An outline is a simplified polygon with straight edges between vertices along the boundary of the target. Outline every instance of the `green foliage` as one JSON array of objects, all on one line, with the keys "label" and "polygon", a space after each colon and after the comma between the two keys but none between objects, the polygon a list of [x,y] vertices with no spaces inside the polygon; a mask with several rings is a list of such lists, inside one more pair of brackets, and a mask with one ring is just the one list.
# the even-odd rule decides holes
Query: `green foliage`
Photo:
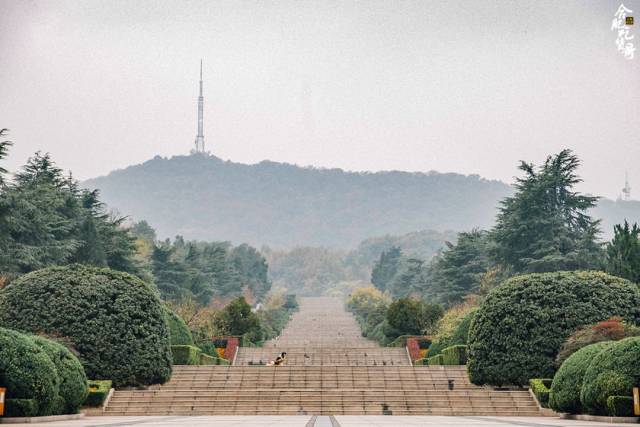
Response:
[{"label": "green foliage", "polygon": [[172,345],[171,348],[173,364],[178,365],[200,365],[200,360],[201,350],[197,347],[189,345]]},{"label": "green foliage", "polygon": [[226,359],[218,357],[211,356],[206,354],[200,354],[199,360],[199,364],[202,365],[229,365],[230,361]]},{"label": "green foliage", "polygon": [[635,222],[630,229],[629,223],[625,220],[623,225],[614,225],[614,236],[611,242],[607,246],[606,250],[607,254],[607,263],[606,270],[611,274],[626,278],[636,283],[640,283],[640,228]]},{"label": "green foliage", "polygon": [[489,255],[491,244],[487,231],[475,230],[465,233],[459,233],[456,245],[447,241],[447,249],[434,258],[428,269],[428,281],[430,285],[428,290],[427,295],[447,304],[462,301],[463,297],[471,293],[479,293],[482,276],[493,266]]},{"label": "green foliage", "polygon": [[246,301],[244,297],[239,297],[226,306],[221,313],[221,318],[225,325],[226,329],[226,335],[239,336],[249,332],[253,329],[259,328],[259,320],[256,314],[252,312],[251,307]]},{"label": "green foliage", "polygon": [[98,191],[82,190],[72,177],[64,175],[47,154],[36,153],[0,194],[0,269],[6,274],[14,276],[52,265],[77,262],[99,266],[106,266],[123,271],[136,272],[133,262],[134,240],[122,226],[123,219],[109,215],[99,199]]},{"label": "green foliage", "polygon": [[533,165],[522,161],[520,168],[526,175],[522,178],[518,178],[515,185],[516,194],[503,200],[491,237],[495,242],[494,254],[498,262],[520,273],[599,268],[601,264],[602,251],[596,240],[599,230],[599,221],[590,218],[588,211],[596,205],[597,197],[581,195],[573,187],[582,181],[575,173],[581,161],[569,150],[564,150],[554,156],[549,156],[543,165],[536,171]]},{"label": "green foliage", "polygon": [[567,358],[557,371],[552,381],[549,403],[551,408],[558,412],[573,413],[575,414],[583,412],[580,395],[583,384],[584,376],[593,358],[604,349],[612,344],[609,342],[602,342],[586,346],[578,350]]},{"label": "green foliage", "polygon": [[168,308],[164,307],[165,314],[170,336],[171,345],[193,345],[193,338],[191,332],[182,318]]},{"label": "green foliage", "polygon": [[581,327],[574,331],[566,340],[556,358],[556,366],[560,366],[569,356],[581,348],[594,343],[608,341],[616,341],[628,337],[640,335],[640,328],[632,324],[625,322],[619,317],[615,317],[593,324]]},{"label": "green foliage", "polygon": [[467,362],[467,354],[468,350],[466,345],[453,345],[442,350],[442,365],[465,365]]},{"label": "green foliage", "polygon": [[607,414],[614,417],[633,417],[634,415],[633,406],[634,402],[632,397],[628,396],[609,396],[606,402],[607,410]]},{"label": "green foliage", "polygon": [[[5,328],[0,328],[0,387],[7,388],[6,399],[16,399],[21,400],[12,402],[13,412],[18,413],[24,410],[26,414],[35,412],[39,415],[53,415],[55,409],[62,409],[55,407],[60,394],[60,381],[55,364],[51,360],[45,350],[36,345],[31,337]],[[24,402],[25,399],[34,401],[32,403]]]},{"label": "green foliage", "polygon": [[640,345],[640,337],[631,337],[613,343],[594,356],[585,373],[581,393],[581,401],[584,408],[591,413],[606,414],[607,397],[612,396],[631,396],[632,388],[640,383]]},{"label": "green foliage", "polygon": [[149,285],[126,273],[78,265],[66,267],[52,267],[36,271],[20,277],[0,291],[0,324],[23,331],[46,333],[50,336],[66,337],[77,351],[88,376],[94,378],[110,378],[117,387],[129,385],[145,385],[166,382],[171,372],[170,340],[163,308],[153,289]]},{"label": "green foliage", "polygon": [[[0,141],[0,160],[6,157],[8,152],[8,148],[13,144],[9,141]],[[4,186],[4,175],[8,171],[0,166],[0,187]],[[0,129],[0,138],[3,138],[7,136],[9,130],[5,128],[6,129]]]},{"label": "green foliage", "polygon": [[545,408],[549,408],[550,388],[549,388],[553,379],[530,379],[529,384],[530,388],[535,395],[537,399],[541,406]]},{"label": "green foliage", "polygon": [[203,305],[207,305],[214,296],[222,298],[240,295],[246,287],[258,298],[262,298],[271,285],[266,276],[267,266],[264,257],[252,247],[245,245],[233,248],[228,243],[212,242],[186,242],[180,235],[172,243],[168,240],[154,245],[150,258],[151,269],[156,286],[165,300],[177,301],[192,299]]},{"label": "green foliage", "polygon": [[438,355],[426,358],[428,366],[429,365],[443,365],[443,358],[442,354],[438,354]]},{"label": "green foliage", "polygon": [[72,414],[77,413],[85,400],[88,392],[87,379],[83,368],[77,357],[70,352],[66,347],[58,343],[35,335],[32,339],[36,345],[45,351],[55,366],[60,381],[59,385],[60,389],[59,393],[60,399],[59,403],[63,406],[56,413]]},{"label": "green foliage", "polygon": [[38,402],[34,399],[5,399],[5,406],[4,417],[31,417],[38,416]]},{"label": "green foliage", "polygon": [[98,407],[102,406],[109,393],[112,386],[112,381],[108,380],[89,380],[88,383],[89,392],[83,406],[94,407]]},{"label": "green foliage", "polygon": [[525,385],[529,378],[551,377],[555,371],[554,360],[563,343],[572,331],[581,326],[616,316],[620,316],[633,322],[640,320],[640,293],[637,286],[623,279],[598,272],[578,271],[522,275],[509,279],[490,293],[476,313],[469,332],[469,356],[468,367],[471,381],[477,384],[502,385],[506,384]]},{"label": "green foliage", "polygon": [[425,282],[424,277],[424,261],[416,258],[404,258],[399,264],[397,272],[386,286],[393,298],[405,298],[411,295],[422,295],[424,291],[424,286]]},{"label": "green foliage", "polygon": [[379,290],[384,291],[386,290],[388,285],[397,273],[402,259],[402,253],[399,247],[394,246],[388,250],[382,252],[378,261],[373,267],[371,278],[371,283],[376,286]]},{"label": "green foliage", "polygon": [[431,303],[426,303],[420,300],[408,298],[402,298],[395,301],[390,304],[386,314],[386,319],[389,325],[394,331],[396,336],[403,335],[423,335],[431,330],[443,313],[442,307],[437,304]]}]

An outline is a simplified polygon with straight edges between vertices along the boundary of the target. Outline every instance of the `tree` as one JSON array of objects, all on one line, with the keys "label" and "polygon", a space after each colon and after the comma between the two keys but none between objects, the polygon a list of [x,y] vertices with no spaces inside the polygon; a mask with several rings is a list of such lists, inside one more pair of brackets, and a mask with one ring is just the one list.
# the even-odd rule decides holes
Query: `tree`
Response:
[{"label": "tree", "polygon": [[389,305],[386,316],[386,319],[390,327],[393,328],[397,335],[419,335],[429,332],[435,325],[443,313],[442,307],[437,304],[431,303],[426,303],[420,300],[411,298],[400,298]]},{"label": "tree", "polygon": [[[8,148],[13,144],[9,141],[0,141],[0,160],[6,157],[8,152]],[[4,182],[3,175],[8,171],[2,167],[0,167],[0,187],[4,186]],[[8,129],[0,129],[0,138],[6,137],[8,133]]]},{"label": "tree", "polygon": [[640,283],[640,228],[635,222],[631,228],[625,219],[624,225],[614,225],[614,237],[608,245],[606,249],[607,255],[607,272],[614,275],[626,278],[636,283]]},{"label": "tree", "polygon": [[258,317],[251,309],[251,306],[246,302],[245,298],[241,296],[230,303],[220,312],[220,319],[223,325],[224,331],[226,335],[233,335],[240,336],[260,329],[260,325]]},{"label": "tree", "polygon": [[393,278],[388,286],[388,289],[394,298],[400,298],[412,295],[422,295],[425,286],[423,266],[424,261],[416,258],[408,258],[403,261],[396,274]]},{"label": "tree", "polygon": [[267,276],[268,268],[266,260],[256,249],[246,244],[241,245],[233,248],[230,252],[228,257],[230,263],[234,268],[247,283],[246,283],[258,300],[262,300],[271,288],[271,284]]},{"label": "tree", "polygon": [[484,276],[493,264],[488,253],[491,243],[487,232],[475,229],[470,232],[459,233],[456,245],[446,241],[447,249],[433,259],[428,270],[428,279],[430,287],[427,293],[442,302],[448,304],[461,301],[463,297],[471,293],[478,293]]},{"label": "tree", "polygon": [[399,247],[394,246],[388,250],[381,253],[380,258],[376,263],[373,268],[371,276],[371,283],[373,284],[382,291],[386,290],[388,285],[396,274],[400,265],[402,253]]},{"label": "tree", "polygon": [[592,220],[587,211],[595,206],[598,197],[582,195],[572,188],[582,180],[575,173],[581,161],[569,150],[563,150],[557,155],[548,157],[544,164],[536,171],[532,164],[522,162],[520,168],[526,175],[521,178],[517,178],[515,195],[504,199],[497,218],[497,223],[491,234],[496,246],[493,252],[497,261],[517,272],[540,272],[597,268],[601,265],[602,251],[596,240],[599,230],[599,220]]}]

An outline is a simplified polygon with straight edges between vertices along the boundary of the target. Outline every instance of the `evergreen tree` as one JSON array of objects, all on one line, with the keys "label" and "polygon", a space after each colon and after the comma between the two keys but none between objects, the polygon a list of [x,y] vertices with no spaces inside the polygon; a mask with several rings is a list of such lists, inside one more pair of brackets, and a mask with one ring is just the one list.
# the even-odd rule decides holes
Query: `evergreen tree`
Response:
[{"label": "evergreen tree", "polygon": [[614,236],[611,242],[607,246],[607,272],[620,277],[626,278],[636,283],[640,283],[640,229],[635,222],[631,228],[626,220],[623,225],[614,225]]},{"label": "evergreen tree", "polygon": [[413,295],[422,295],[425,287],[425,279],[423,269],[424,261],[416,258],[408,258],[401,263],[396,274],[393,278],[388,286],[388,289],[394,298],[401,298]]},{"label": "evergreen tree", "polygon": [[447,249],[433,259],[428,270],[428,281],[430,285],[427,295],[434,297],[443,303],[448,304],[459,301],[469,293],[478,293],[483,275],[493,266],[489,253],[491,243],[487,232],[478,229],[467,232],[459,233],[456,245],[446,241]]},{"label": "evergreen tree", "polygon": [[260,328],[260,324],[258,316],[251,310],[251,306],[246,302],[245,298],[241,296],[230,303],[220,312],[220,319],[224,329],[225,334],[229,335],[240,336],[252,332],[258,331]]},{"label": "evergreen tree", "polygon": [[[13,144],[9,141],[0,141],[0,160],[6,157],[9,147]],[[7,170],[0,166],[0,189],[4,184],[4,176],[7,172]],[[0,129],[0,138],[6,137],[8,133],[8,129]]]},{"label": "evergreen tree", "polygon": [[393,278],[397,273],[401,263],[402,255],[401,248],[394,246],[388,250],[381,253],[380,258],[376,263],[373,268],[371,276],[371,283],[379,289],[384,292]]},{"label": "evergreen tree", "polygon": [[596,240],[599,230],[599,221],[591,218],[587,211],[595,206],[598,197],[582,195],[574,190],[574,186],[582,180],[575,174],[580,163],[578,158],[569,150],[563,150],[557,155],[548,157],[544,164],[536,171],[533,165],[522,162],[519,168],[525,173],[524,177],[516,179],[516,194],[503,200],[497,219],[497,223],[491,234],[496,244],[494,253],[497,261],[519,273],[599,268],[601,264],[602,250]]},{"label": "evergreen tree", "polygon": [[246,244],[243,244],[232,249],[229,254],[229,261],[234,268],[244,280],[256,298],[260,300],[264,298],[271,288],[271,284],[267,276],[268,266],[264,257],[254,248]]}]

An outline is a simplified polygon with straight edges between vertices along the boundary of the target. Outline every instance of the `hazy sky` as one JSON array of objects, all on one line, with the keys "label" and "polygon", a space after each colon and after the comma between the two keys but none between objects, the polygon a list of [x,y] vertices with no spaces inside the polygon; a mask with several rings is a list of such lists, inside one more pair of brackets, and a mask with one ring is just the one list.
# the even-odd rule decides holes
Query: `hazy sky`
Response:
[{"label": "hazy sky", "polygon": [[353,170],[450,171],[512,181],[519,158],[540,163],[546,155],[570,147],[583,159],[584,190],[614,198],[620,193],[626,168],[637,197],[640,191],[640,0],[624,0],[625,5],[634,11],[636,59],[626,60],[616,49],[610,23],[621,1],[326,1],[91,1],[0,0],[0,126],[9,128],[15,145],[7,162],[10,169],[20,166],[36,149],[50,152],[59,164],[83,180],[160,155],[185,154],[192,148],[196,131],[197,80],[200,57],[204,60],[206,146],[218,157],[251,164],[264,159]]}]

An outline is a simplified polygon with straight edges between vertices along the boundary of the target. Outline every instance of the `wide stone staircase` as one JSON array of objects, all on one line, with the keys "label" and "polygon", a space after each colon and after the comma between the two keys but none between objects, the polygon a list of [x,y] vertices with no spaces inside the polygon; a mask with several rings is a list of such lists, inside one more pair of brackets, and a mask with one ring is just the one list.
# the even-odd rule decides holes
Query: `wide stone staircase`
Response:
[{"label": "wide stone staircase", "polygon": [[[117,390],[105,410],[106,415],[286,415],[346,415],[350,414],[393,415],[445,415],[530,416],[539,415],[539,410],[527,390],[495,390],[470,384],[464,366],[412,366],[405,348],[380,348],[376,343],[362,338],[356,320],[343,307],[339,300],[328,298],[303,298],[300,302],[300,311],[295,314],[279,338],[267,342],[263,348],[240,348],[233,366],[175,366],[172,378],[168,383],[145,390]],[[285,366],[272,367],[261,365],[281,352],[288,352]]]}]

